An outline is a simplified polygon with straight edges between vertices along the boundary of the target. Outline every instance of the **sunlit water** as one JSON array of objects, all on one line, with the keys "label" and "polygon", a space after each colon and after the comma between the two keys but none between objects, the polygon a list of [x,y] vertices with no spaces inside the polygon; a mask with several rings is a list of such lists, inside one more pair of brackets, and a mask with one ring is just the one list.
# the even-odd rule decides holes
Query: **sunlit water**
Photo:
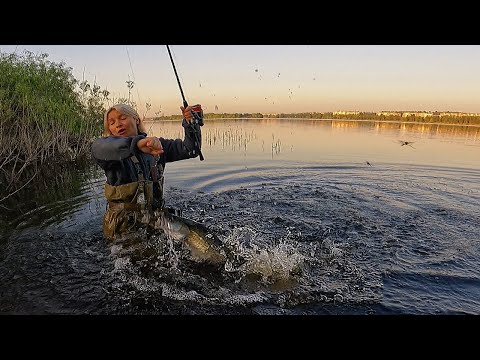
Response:
[{"label": "sunlit water", "polygon": [[[183,209],[185,216],[207,225],[229,249],[244,259],[244,263],[218,267],[194,261],[185,247],[161,233],[139,233],[135,247],[110,246],[102,237],[101,218],[105,209],[103,194],[104,177],[97,167],[77,164],[46,172],[29,189],[1,206],[2,232],[0,240],[0,312],[4,314],[480,314],[480,127],[402,124],[396,123],[299,120],[218,120],[207,122],[203,128],[203,163],[197,158],[166,165],[166,204]],[[176,122],[146,125],[151,134],[171,138],[181,137],[181,126]]]}]

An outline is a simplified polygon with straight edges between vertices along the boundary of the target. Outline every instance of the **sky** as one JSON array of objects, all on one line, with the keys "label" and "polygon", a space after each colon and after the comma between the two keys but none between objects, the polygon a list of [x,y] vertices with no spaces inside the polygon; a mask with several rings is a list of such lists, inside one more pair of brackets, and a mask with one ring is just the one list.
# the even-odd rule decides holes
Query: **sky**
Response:
[{"label": "sky", "polygon": [[[185,97],[190,105],[201,104],[205,112],[226,113],[284,113],[350,111],[455,111],[480,113],[480,45],[169,45]],[[108,90],[114,98],[129,97],[128,81],[135,82],[129,96],[136,102],[139,112],[147,116],[179,114],[182,98],[166,45],[0,45],[0,53],[29,51],[48,54],[48,61],[63,62],[70,67],[75,78],[88,81]],[[151,104],[150,110],[146,111],[145,103]]]}]

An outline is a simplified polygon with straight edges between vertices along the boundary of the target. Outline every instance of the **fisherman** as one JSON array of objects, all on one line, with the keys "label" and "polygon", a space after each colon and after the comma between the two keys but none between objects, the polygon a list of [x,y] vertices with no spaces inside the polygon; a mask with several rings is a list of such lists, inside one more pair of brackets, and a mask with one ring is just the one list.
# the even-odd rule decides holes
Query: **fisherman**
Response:
[{"label": "fisherman", "polygon": [[[135,231],[138,224],[150,224],[153,216],[167,212],[179,215],[179,210],[166,208],[163,193],[165,163],[198,157],[201,152],[201,125],[203,125],[203,112],[200,105],[180,107],[183,115],[182,125],[185,133],[184,140],[178,139],[165,139],[161,137],[148,136],[141,118],[134,108],[126,104],[117,104],[110,107],[104,114],[104,132],[102,137],[94,141],[92,145],[92,156],[106,174],[105,195],[108,202],[107,208],[103,218],[103,232],[105,239],[116,240],[124,234]],[[196,113],[201,121],[193,121],[192,107]]]}]

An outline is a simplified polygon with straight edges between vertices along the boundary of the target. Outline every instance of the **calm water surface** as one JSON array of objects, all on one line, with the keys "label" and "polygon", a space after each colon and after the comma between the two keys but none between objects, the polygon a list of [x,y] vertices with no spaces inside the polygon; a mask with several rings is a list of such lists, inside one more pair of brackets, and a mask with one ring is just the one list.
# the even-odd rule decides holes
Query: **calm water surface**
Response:
[{"label": "calm water surface", "polygon": [[[206,224],[230,248],[249,261],[242,266],[219,269],[194,262],[180,244],[174,244],[162,234],[138,234],[159,256],[142,258],[139,253],[122,255],[102,238],[101,221],[106,205],[103,195],[104,176],[94,164],[47,165],[35,183],[0,207],[2,233],[0,237],[0,313],[5,314],[480,314],[480,127],[372,122],[262,119],[246,120],[208,121],[203,128],[203,162],[196,159],[167,164],[165,185],[168,205],[183,209],[185,216]],[[150,134],[170,138],[182,137],[179,122],[147,123]]]}]

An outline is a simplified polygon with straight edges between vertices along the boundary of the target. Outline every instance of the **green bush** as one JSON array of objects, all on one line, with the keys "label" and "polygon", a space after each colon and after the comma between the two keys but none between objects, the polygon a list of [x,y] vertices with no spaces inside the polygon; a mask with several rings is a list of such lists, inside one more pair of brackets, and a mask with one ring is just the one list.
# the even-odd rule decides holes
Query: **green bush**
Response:
[{"label": "green bush", "polygon": [[48,160],[72,160],[89,155],[91,141],[103,132],[103,115],[109,94],[107,90],[102,91],[98,85],[91,85],[86,81],[81,82],[74,78],[72,70],[63,63],[55,63],[48,60],[48,54],[36,54],[25,50],[22,54],[8,53],[0,53],[0,182],[5,185],[2,190],[8,192],[18,188],[18,184],[25,181],[21,175],[27,169],[31,169]]},{"label": "green bush", "polygon": [[29,51],[25,51],[21,54],[8,54],[0,53],[0,126],[3,132],[0,136],[0,161],[11,155],[7,147],[15,144],[17,161],[42,161],[50,156],[65,155],[71,157],[85,155],[88,150],[88,143],[92,138],[101,134],[104,104],[109,94],[107,90],[101,91],[98,85],[91,86],[87,81],[80,82],[73,77],[71,68],[66,67],[64,63],[55,63],[48,60],[48,54],[34,54]]}]

